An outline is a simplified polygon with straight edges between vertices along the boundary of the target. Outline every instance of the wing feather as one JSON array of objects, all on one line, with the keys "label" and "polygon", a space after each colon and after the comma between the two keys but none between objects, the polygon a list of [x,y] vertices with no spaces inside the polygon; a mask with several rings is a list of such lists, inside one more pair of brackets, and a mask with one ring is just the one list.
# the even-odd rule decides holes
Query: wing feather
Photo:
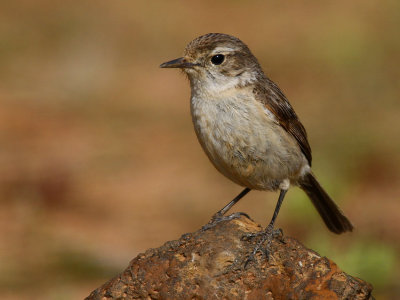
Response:
[{"label": "wing feather", "polygon": [[285,96],[276,84],[269,79],[265,77],[265,80],[255,86],[254,91],[257,100],[261,102],[267,109],[273,113],[281,126],[295,138],[301,150],[308,161],[310,166],[312,160],[311,149],[307,139],[307,134],[305,129],[299,120],[294,110]]}]

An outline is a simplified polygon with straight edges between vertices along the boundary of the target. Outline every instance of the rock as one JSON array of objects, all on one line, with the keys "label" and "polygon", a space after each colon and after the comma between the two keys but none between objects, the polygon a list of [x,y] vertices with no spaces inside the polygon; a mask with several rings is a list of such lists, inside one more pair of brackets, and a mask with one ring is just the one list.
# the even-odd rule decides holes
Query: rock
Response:
[{"label": "rock", "polygon": [[86,299],[277,299],[374,299],[371,295],[372,287],[369,283],[349,275],[340,270],[334,262],[305,247],[293,238],[280,236],[273,239],[271,245],[271,253],[268,258],[262,252],[257,253],[255,261],[251,261],[244,267],[249,255],[254,249],[257,239],[242,239],[245,234],[262,230],[261,227],[248,218],[242,216],[238,219],[222,222],[205,232],[199,231],[184,235],[178,240],[168,242],[156,249],[150,249],[134,258],[123,272],[92,292]]}]

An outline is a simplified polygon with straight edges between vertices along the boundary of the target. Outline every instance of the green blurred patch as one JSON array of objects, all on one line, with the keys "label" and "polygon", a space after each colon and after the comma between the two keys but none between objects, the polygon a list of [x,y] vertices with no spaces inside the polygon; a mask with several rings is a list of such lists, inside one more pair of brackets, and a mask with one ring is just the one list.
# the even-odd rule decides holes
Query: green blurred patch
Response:
[{"label": "green blurred patch", "polygon": [[71,250],[64,250],[59,252],[53,261],[48,267],[50,272],[53,272],[58,275],[59,278],[70,281],[77,282],[81,280],[92,280],[111,277],[113,275],[118,273],[118,269],[106,264],[98,259],[87,253],[84,253]]},{"label": "green blurred patch", "polygon": [[390,282],[395,270],[396,250],[391,246],[374,241],[369,240],[367,241],[358,241],[352,245],[346,254],[338,257],[338,264],[342,265],[346,271],[354,276],[364,276],[365,280],[373,283],[377,289],[382,288],[389,282]]}]

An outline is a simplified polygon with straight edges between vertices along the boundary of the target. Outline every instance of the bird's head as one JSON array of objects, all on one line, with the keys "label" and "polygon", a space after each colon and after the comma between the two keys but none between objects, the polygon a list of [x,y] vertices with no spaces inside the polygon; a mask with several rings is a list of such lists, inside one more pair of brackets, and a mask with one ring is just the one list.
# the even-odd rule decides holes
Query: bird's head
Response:
[{"label": "bird's head", "polygon": [[164,63],[159,66],[162,68],[180,68],[188,75],[192,88],[196,88],[220,91],[239,86],[244,86],[255,81],[262,72],[257,60],[246,45],[242,41],[235,37],[226,34],[216,33],[210,33],[199,37],[190,42],[185,48],[183,57],[178,58]]}]

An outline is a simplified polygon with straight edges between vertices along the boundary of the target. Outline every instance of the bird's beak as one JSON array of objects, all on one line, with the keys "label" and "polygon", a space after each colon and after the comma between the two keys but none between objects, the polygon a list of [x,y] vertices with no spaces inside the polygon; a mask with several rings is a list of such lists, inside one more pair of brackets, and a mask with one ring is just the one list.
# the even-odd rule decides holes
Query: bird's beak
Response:
[{"label": "bird's beak", "polygon": [[159,66],[162,68],[191,68],[195,66],[197,66],[200,64],[190,63],[183,57],[166,62],[163,63]]}]

